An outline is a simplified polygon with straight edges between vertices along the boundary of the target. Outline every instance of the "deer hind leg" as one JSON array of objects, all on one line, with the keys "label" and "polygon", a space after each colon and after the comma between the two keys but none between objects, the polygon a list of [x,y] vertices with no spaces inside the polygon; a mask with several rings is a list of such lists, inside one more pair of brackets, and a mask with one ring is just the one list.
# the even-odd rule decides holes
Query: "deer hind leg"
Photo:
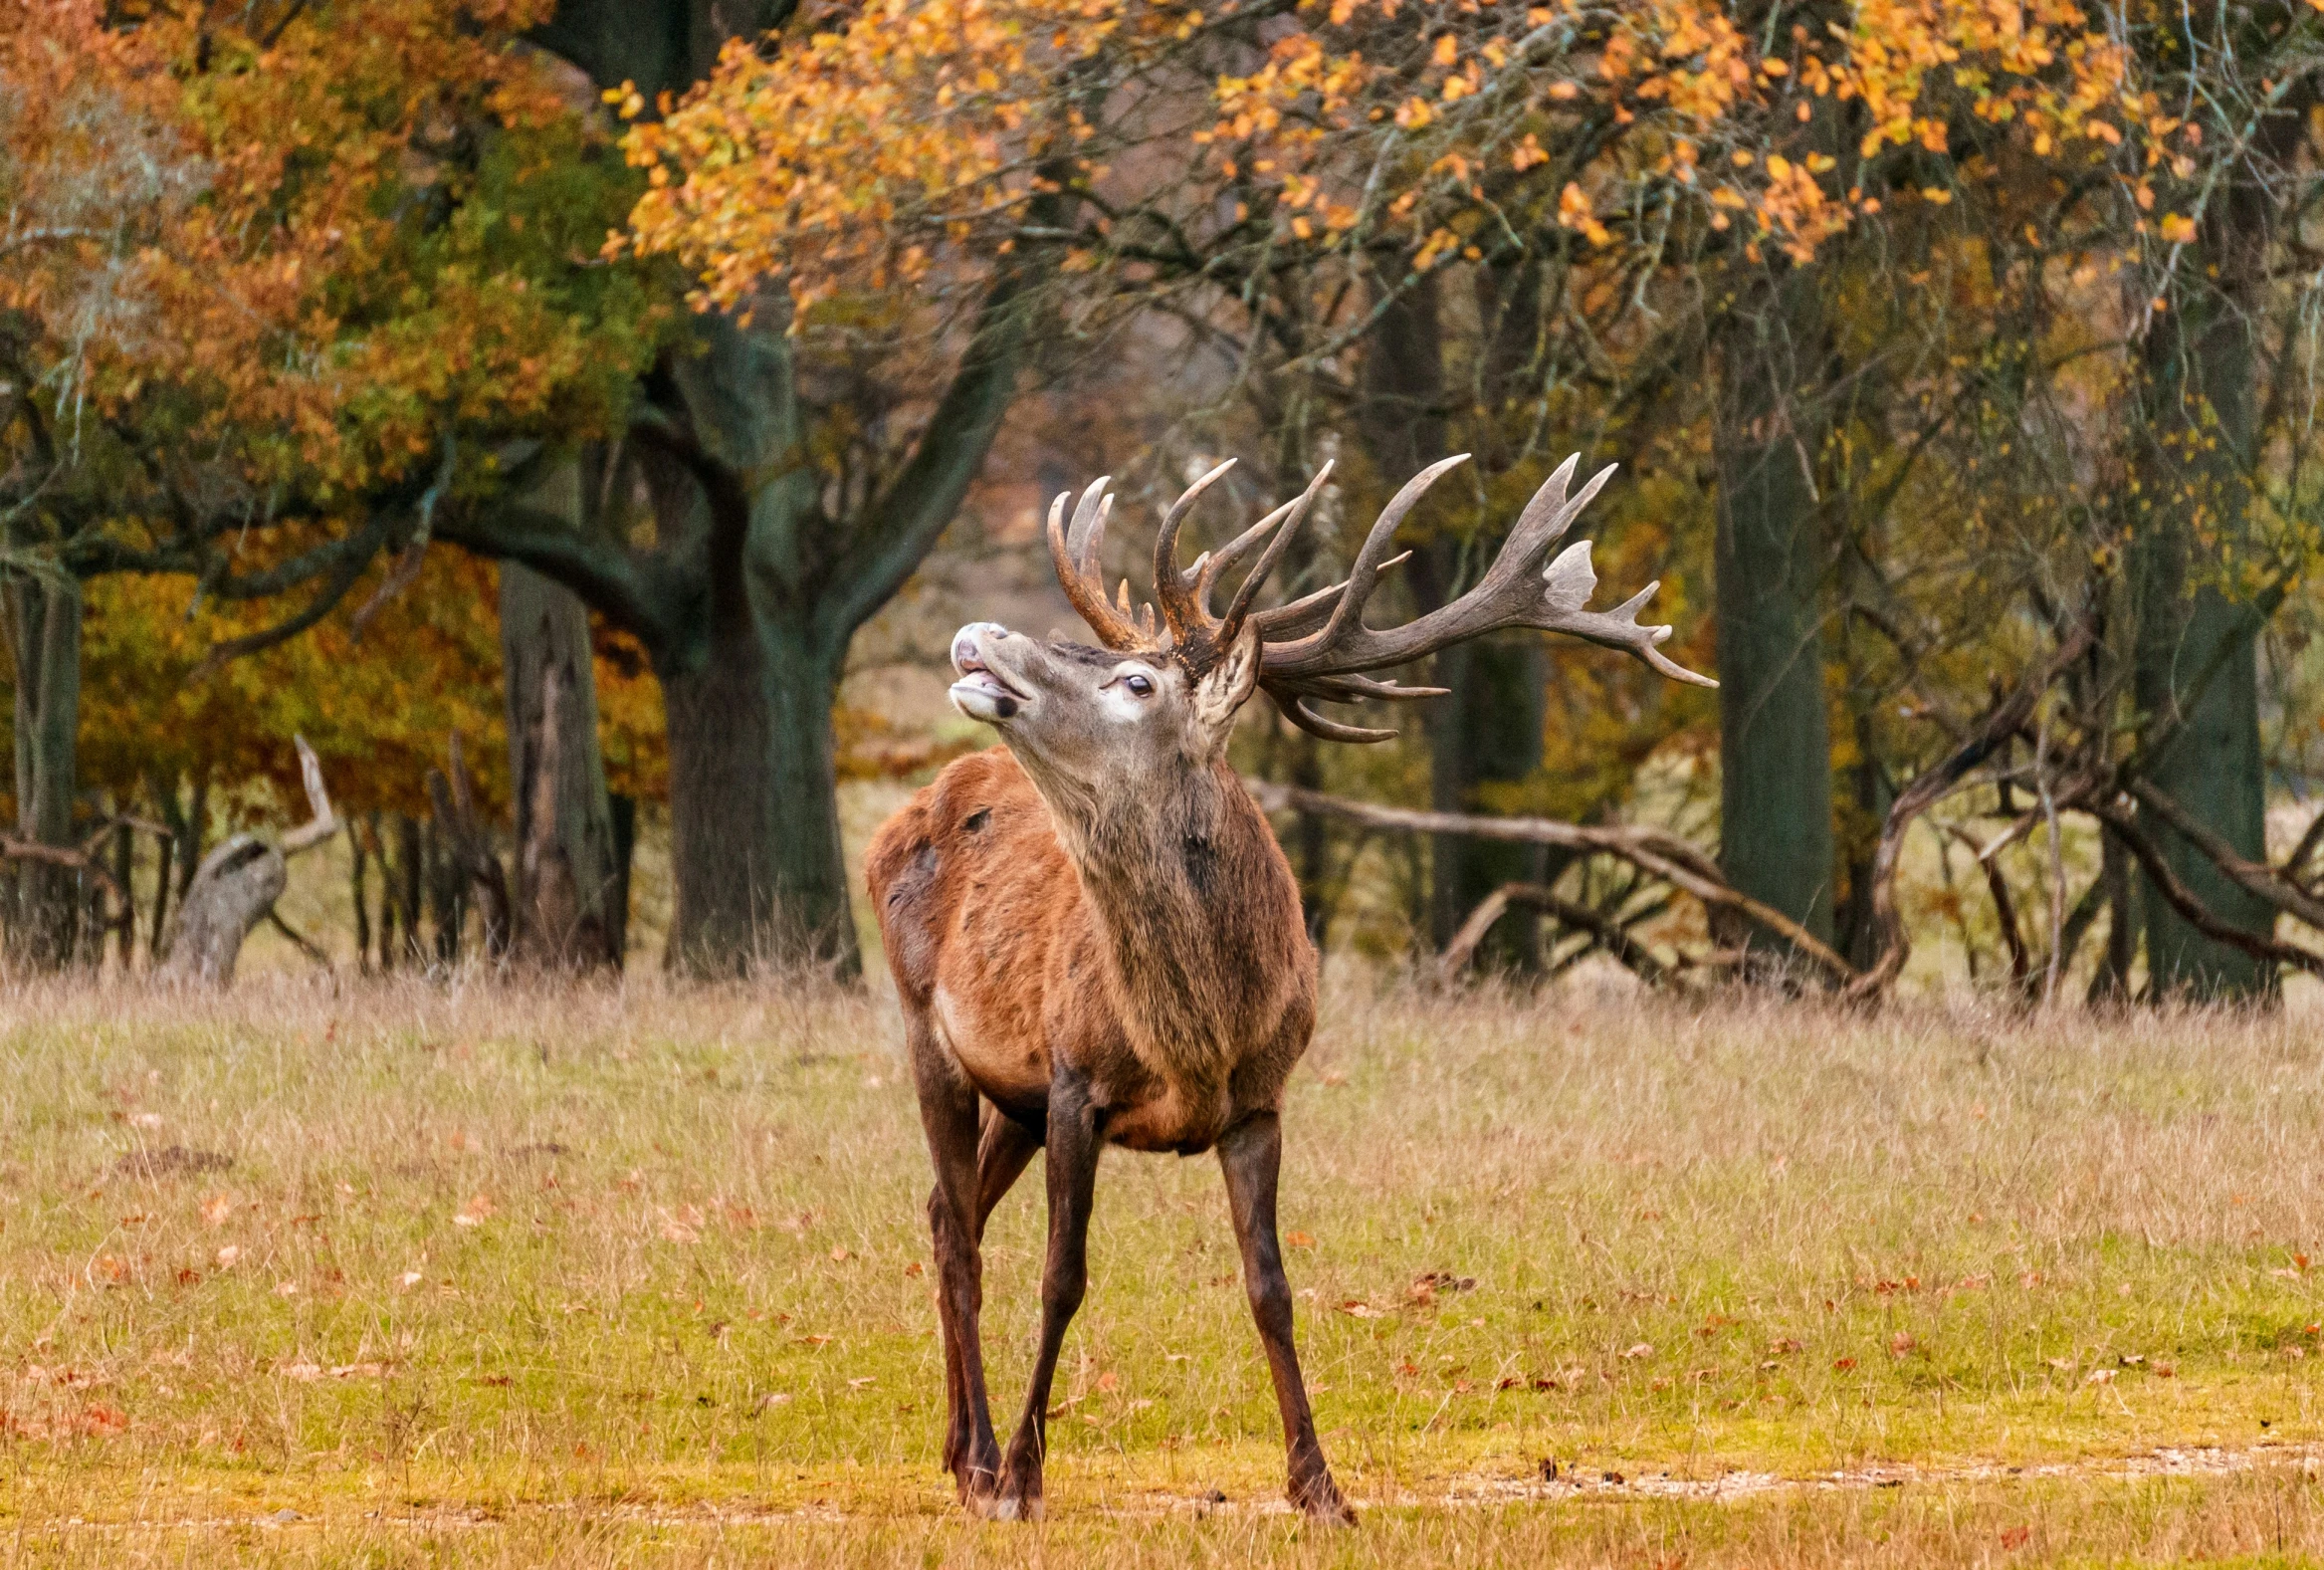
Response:
[{"label": "deer hind leg", "polygon": [[1033,1155],[1042,1148],[1040,1137],[987,1102],[983,1109],[978,1156],[979,1192],[975,1234],[979,1244],[990,1214],[1023,1174]]},{"label": "deer hind leg", "polygon": [[937,1180],[928,1207],[938,1279],[937,1296],[946,1355],[947,1419],[943,1465],[953,1475],[961,1501],[979,1509],[994,1495],[1000,1473],[997,1439],[991,1423],[979,1334],[981,1293],[978,1096],[927,1029],[925,1020],[913,1019],[908,1035],[917,1091]]},{"label": "deer hind leg", "polygon": [[1091,1101],[1087,1085],[1062,1073],[1052,1082],[1048,1106],[1045,1169],[1048,1205],[1048,1240],[1042,1280],[1042,1313],[1040,1339],[1023,1414],[1007,1453],[997,1513],[1004,1518],[1038,1519],[1042,1513],[1047,1410],[1062,1339],[1086,1292],[1086,1247],[1102,1134],[1099,1110]]},{"label": "deer hind leg", "polygon": [[[978,1189],[973,1239],[980,1252],[982,1233],[992,1211],[1019,1179],[1040,1144],[1037,1137],[987,1103],[983,1106],[977,1160]],[[960,1342],[944,1292],[938,1292],[946,1364],[947,1414],[942,1468],[958,1476],[960,1461],[969,1455],[975,1439]],[[932,1233],[949,1225],[950,1204],[941,1185],[930,1196]]]},{"label": "deer hind leg", "polygon": [[1293,1331],[1293,1299],[1283,1265],[1277,1229],[1277,1193],[1281,1154],[1280,1122],[1275,1112],[1261,1112],[1234,1124],[1221,1137],[1217,1146],[1240,1251],[1246,1291],[1267,1357],[1285,1433],[1288,1460],[1290,1501],[1313,1518],[1351,1525],[1356,1516],[1339,1491],[1320,1444],[1297,1355]]}]

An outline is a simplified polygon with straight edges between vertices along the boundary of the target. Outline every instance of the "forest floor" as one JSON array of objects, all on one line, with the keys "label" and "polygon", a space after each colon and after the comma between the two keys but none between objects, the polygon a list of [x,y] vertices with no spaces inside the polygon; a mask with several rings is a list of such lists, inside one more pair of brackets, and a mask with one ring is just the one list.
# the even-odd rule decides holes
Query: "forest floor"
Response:
[{"label": "forest floor", "polygon": [[[1983,1005],[1902,1005],[1882,1014],[1565,992],[1437,998],[1340,977],[1289,1102],[1284,1224],[1319,1422],[1363,1524],[1324,1532],[1283,1511],[1276,1414],[1240,1288],[1214,1163],[1114,1153],[1100,1180],[1090,1292],[1062,1364],[1044,1525],[963,1521],[936,1467],[943,1385],[923,1216],[928,1168],[890,1005],[811,989],[375,984],[259,975],[224,1000],[125,988],[12,989],[0,1003],[0,1564],[2000,1564],[2324,1556],[2324,1009],[2304,999],[2271,1015],[2015,1016]],[[996,1215],[987,1253],[987,1337],[1001,1422],[1012,1421],[1034,1324],[1042,1205],[1035,1173]]]}]

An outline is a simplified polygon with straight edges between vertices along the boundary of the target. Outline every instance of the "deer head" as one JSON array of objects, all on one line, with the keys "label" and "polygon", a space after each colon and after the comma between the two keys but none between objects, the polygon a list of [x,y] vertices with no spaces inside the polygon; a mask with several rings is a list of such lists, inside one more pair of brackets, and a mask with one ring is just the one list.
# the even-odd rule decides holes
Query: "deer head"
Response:
[{"label": "deer head", "polygon": [[[1395,732],[1346,724],[1316,713],[1313,702],[1403,701],[1440,695],[1445,689],[1406,686],[1374,676],[1488,632],[1516,626],[1565,633],[1635,655],[1665,676],[1707,687],[1717,683],[1674,663],[1658,650],[1672,629],[1635,620],[1660,585],[1654,582],[1609,611],[1586,608],[1596,580],[1586,540],[1548,555],[1614,472],[1609,465],[1573,494],[1579,454],[1562,464],[1525,507],[1493,564],[1465,595],[1408,623],[1384,631],[1365,625],[1364,611],[1381,576],[1409,554],[1389,555],[1396,530],[1436,480],[1466,459],[1464,454],[1435,463],[1405,484],[1374,522],[1345,580],[1280,605],[1254,610],[1253,603],[1329,478],[1328,463],[1304,493],[1183,570],[1175,562],[1179,529],[1199,498],[1233,466],[1230,459],[1199,479],[1170,506],[1154,548],[1155,602],[1134,613],[1126,580],[1109,601],[1099,574],[1100,552],[1113,501],[1103,477],[1084,491],[1067,524],[1068,494],[1055,499],[1046,538],[1060,583],[1102,646],[1033,639],[986,621],[963,627],[953,643],[954,706],[1001,729],[1012,750],[1040,775],[1068,777],[1089,787],[1136,784],[1171,763],[1207,763],[1222,754],[1236,712],[1255,690],[1265,689],[1292,723],[1328,741],[1387,741]],[[1210,609],[1219,577],[1256,553],[1257,559],[1220,615]]]}]

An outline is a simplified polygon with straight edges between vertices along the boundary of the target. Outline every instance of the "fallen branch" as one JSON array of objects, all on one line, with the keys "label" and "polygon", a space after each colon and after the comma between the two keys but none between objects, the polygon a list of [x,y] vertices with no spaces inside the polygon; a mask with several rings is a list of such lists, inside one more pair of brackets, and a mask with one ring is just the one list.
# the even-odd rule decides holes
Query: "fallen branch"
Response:
[{"label": "fallen branch", "polygon": [[[2039,699],[2060,674],[2089,648],[2095,637],[2093,622],[2085,618],[2029,679],[1977,723],[1966,740],[1941,762],[1920,776],[1891,803],[1870,869],[1873,925],[1881,949],[1874,965],[1847,985],[1846,995],[1852,1002],[1876,998],[1894,984],[1910,954],[1910,940],[1895,901],[1895,880],[1906,833],[1913,821],[1961,785],[1967,776],[2004,747],[2025,725]],[[2069,792],[2055,794],[2052,807],[2069,805]]]},{"label": "fallen branch", "polygon": [[2319,929],[2324,929],[2324,902],[2297,886],[2275,869],[2244,857],[2217,831],[2200,821],[2172,796],[2150,781],[2135,781],[2129,788],[2143,809],[2153,812],[2241,888],[2280,911]]},{"label": "fallen branch", "polygon": [[94,876],[117,899],[125,903],[129,897],[119,881],[98,853],[102,842],[121,826],[147,831],[167,840],[174,836],[168,828],[124,813],[103,821],[79,846],[57,846],[0,833],[0,858],[30,860],[69,867]]},{"label": "fallen branch", "polygon": [[1781,938],[1844,986],[1855,981],[1858,973],[1841,956],[1783,913],[1728,886],[1709,855],[1680,837],[1662,830],[1621,825],[1581,825],[1540,817],[1495,817],[1382,806],[1246,778],[1245,785],[1264,808],[1333,816],[1376,828],[1543,844],[1615,856],[1668,883],[1708,906],[1734,911]]},{"label": "fallen branch", "polygon": [[1477,905],[1445,948],[1438,962],[1439,980],[1450,981],[1464,972],[1485,936],[1512,905],[1523,905],[1545,912],[1561,922],[1589,933],[1599,947],[1650,985],[1660,985],[1669,978],[1668,969],[1620,924],[1592,907],[1566,899],[1544,884],[1514,881],[1500,886]]},{"label": "fallen branch", "polygon": [[2183,882],[2139,823],[2137,816],[2120,798],[2091,800],[2081,808],[2101,820],[2134,855],[2153,886],[2182,917],[2204,935],[2263,960],[2291,965],[2310,974],[2324,977],[2324,957],[2311,951],[2236,927],[2214,914]]}]

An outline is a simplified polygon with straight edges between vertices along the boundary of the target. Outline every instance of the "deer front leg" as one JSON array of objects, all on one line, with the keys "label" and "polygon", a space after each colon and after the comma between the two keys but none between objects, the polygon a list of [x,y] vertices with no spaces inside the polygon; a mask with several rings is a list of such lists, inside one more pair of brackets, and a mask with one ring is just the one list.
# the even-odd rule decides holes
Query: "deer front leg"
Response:
[{"label": "deer front leg", "polygon": [[1048,1240],[1042,1280],[1042,1315],[1040,1339],[1023,1415],[1007,1453],[997,1513],[1002,1518],[1038,1519],[1042,1512],[1047,1410],[1063,1336],[1086,1290],[1086,1242],[1102,1141],[1101,1116],[1084,1082],[1067,1076],[1061,1068],[1051,1084],[1045,1145],[1048,1210]]},{"label": "deer front leg", "polygon": [[1319,1441],[1296,1350],[1293,1329],[1293,1298],[1283,1266],[1277,1229],[1277,1196],[1282,1137],[1277,1113],[1257,1112],[1228,1128],[1217,1145],[1241,1256],[1246,1291],[1270,1367],[1289,1454],[1289,1501],[1313,1518],[1352,1525],[1356,1516],[1339,1491]]},{"label": "deer front leg", "polygon": [[936,1176],[929,1211],[938,1281],[937,1294],[947,1366],[947,1419],[944,1467],[953,1475],[961,1502],[978,1509],[993,1496],[1000,1471],[997,1439],[992,1426],[980,1346],[981,1266],[978,1238],[981,1233],[977,1094],[934,1043],[922,1051],[921,1030],[914,1029],[911,1055],[919,1100]]}]

